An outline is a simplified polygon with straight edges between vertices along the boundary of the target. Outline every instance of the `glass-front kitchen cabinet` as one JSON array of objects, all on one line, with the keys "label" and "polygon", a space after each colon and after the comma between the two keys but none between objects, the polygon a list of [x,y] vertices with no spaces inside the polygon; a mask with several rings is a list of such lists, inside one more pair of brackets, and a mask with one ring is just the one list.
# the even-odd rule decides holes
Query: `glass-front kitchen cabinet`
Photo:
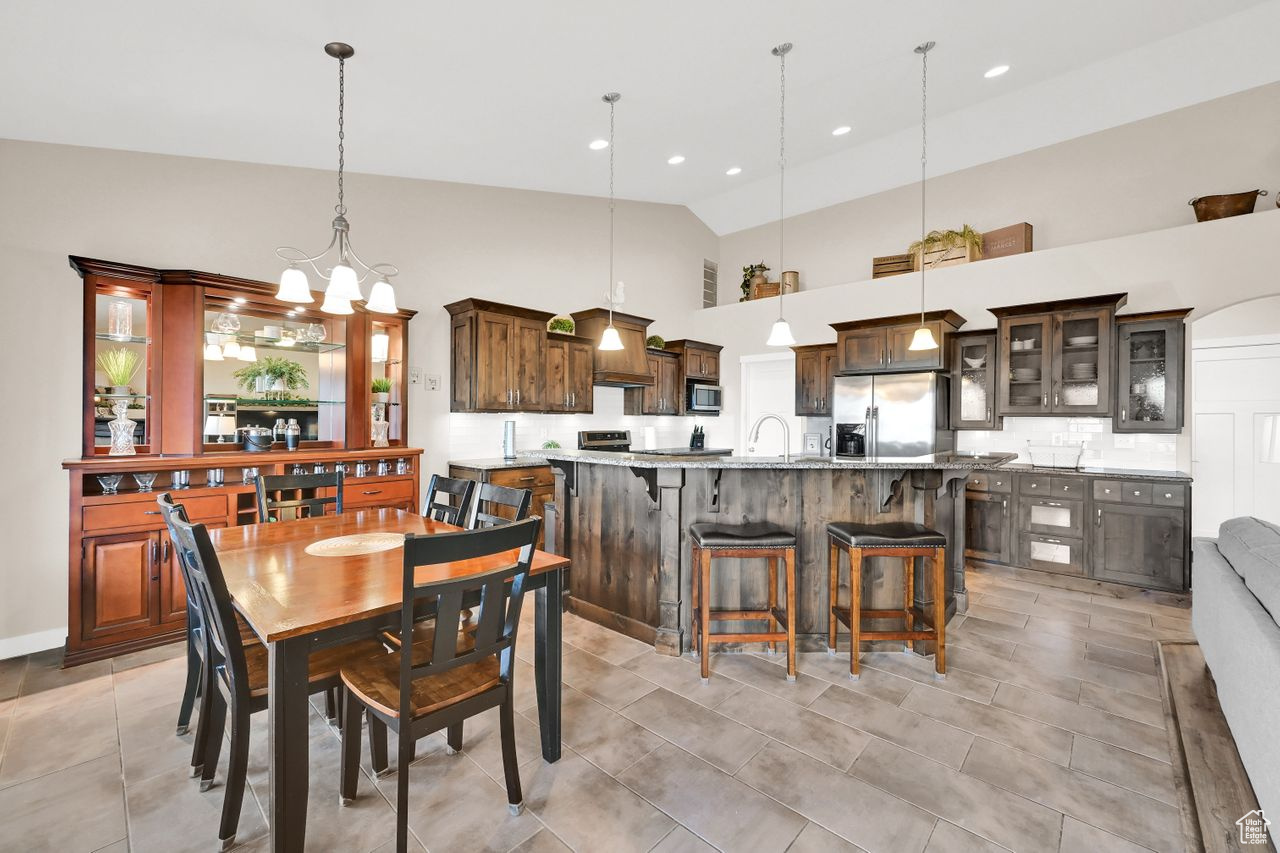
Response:
[{"label": "glass-front kitchen cabinet", "polygon": [[1164,433],[1180,432],[1183,424],[1184,401],[1183,396],[1185,336],[1185,319],[1191,309],[1117,317],[1117,402],[1113,412],[1113,432]]},{"label": "glass-front kitchen cabinet", "polygon": [[997,412],[996,395],[997,361],[996,332],[959,333],[952,337],[952,372],[951,425],[953,429],[999,430],[1002,420]]}]

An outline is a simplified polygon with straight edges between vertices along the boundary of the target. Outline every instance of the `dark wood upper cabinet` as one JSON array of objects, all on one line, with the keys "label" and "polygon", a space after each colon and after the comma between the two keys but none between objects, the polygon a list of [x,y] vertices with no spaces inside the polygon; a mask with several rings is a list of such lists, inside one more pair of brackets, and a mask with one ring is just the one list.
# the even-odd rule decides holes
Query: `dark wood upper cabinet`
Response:
[{"label": "dark wood upper cabinet", "polygon": [[968,333],[958,333],[951,338],[952,385],[951,390],[951,429],[995,430],[1001,427],[1002,419],[997,413],[996,396],[997,334],[993,331]]},{"label": "dark wood upper cabinet", "polygon": [[694,381],[704,384],[718,384],[720,379],[720,356],[722,346],[694,340],[679,339],[665,342],[664,351],[672,353],[679,357],[683,381]]},{"label": "dark wood upper cabinet", "polygon": [[837,357],[836,346],[827,344],[793,347],[796,354],[795,414],[799,416],[829,416],[831,412],[831,395]]},{"label": "dark wood upper cabinet", "polygon": [[568,335],[549,332],[547,339],[545,378],[545,410],[550,412],[579,413],[590,413],[593,408],[593,348],[590,342]]},{"label": "dark wood upper cabinet", "polygon": [[665,351],[649,349],[646,353],[647,367],[655,378],[655,385],[629,388],[624,392],[624,413],[630,415],[678,415],[682,409],[679,356]]},{"label": "dark wood upper cabinet", "polygon": [[1169,311],[1116,317],[1117,338],[1115,404],[1113,411],[1113,432],[1167,433],[1181,432],[1184,416],[1184,387],[1185,319],[1191,309]]},{"label": "dark wood upper cabinet", "polygon": [[1111,391],[1115,311],[1124,304],[1127,294],[1111,294],[1092,298],[989,309],[999,319],[997,415],[1105,416],[1112,413],[1113,395]]},{"label": "dark wood upper cabinet", "polygon": [[949,337],[964,324],[965,319],[952,310],[925,312],[923,319],[925,326],[930,329],[940,346],[932,350],[910,351],[909,345],[921,323],[921,314],[912,314],[831,324],[837,333],[836,356],[836,372],[840,374],[898,372],[947,369],[950,363]]},{"label": "dark wood upper cabinet", "polygon": [[468,299],[445,306],[452,317],[451,412],[542,411],[547,408],[546,373],[547,347],[546,324],[553,314],[474,299]]}]

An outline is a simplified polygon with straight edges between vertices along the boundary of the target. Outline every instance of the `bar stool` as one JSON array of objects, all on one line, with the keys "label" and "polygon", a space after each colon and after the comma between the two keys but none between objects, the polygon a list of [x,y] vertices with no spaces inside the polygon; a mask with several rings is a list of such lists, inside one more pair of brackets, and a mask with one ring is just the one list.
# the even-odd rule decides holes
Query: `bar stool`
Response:
[{"label": "bar stool", "polygon": [[[904,650],[914,651],[914,640],[933,640],[936,644],[935,669],[939,678],[945,678],[945,631],[946,613],[945,590],[945,554],[946,538],[943,534],[918,524],[907,522],[872,524],[834,522],[827,525],[829,541],[829,600],[831,604],[829,620],[828,652],[834,654],[836,646],[837,622],[843,622],[851,632],[850,678],[857,679],[860,673],[859,645],[862,640],[904,640],[908,644]],[[862,608],[862,565],[865,557],[900,557],[904,563],[903,608],[890,610],[866,609]],[[914,557],[924,557],[932,562],[933,612],[930,616],[914,605]],[[850,603],[848,608],[838,605],[840,554],[842,550],[848,552],[850,567]],[[861,628],[861,618],[903,618],[905,622],[904,630],[866,631]],[[915,630],[917,619],[930,627],[925,630]]]},{"label": "bar stool", "polygon": [[[796,538],[792,532],[768,523],[748,523],[736,525],[703,522],[691,525],[689,531],[692,541],[692,564],[696,573],[692,588],[693,617],[697,650],[701,659],[701,676],[704,682],[710,679],[708,645],[713,642],[768,642],[770,652],[774,652],[778,641],[787,642],[787,681],[796,681],[795,654],[795,560]],[[766,610],[710,610],[711,566],[714,558],[766,559],[768,569],[768,590]],[[718,621],[769,620],[776,624],[777,630],[749,633],[710,633],[709,623]],[[785,562],[786,610],[778,609],[778,559]]]}]

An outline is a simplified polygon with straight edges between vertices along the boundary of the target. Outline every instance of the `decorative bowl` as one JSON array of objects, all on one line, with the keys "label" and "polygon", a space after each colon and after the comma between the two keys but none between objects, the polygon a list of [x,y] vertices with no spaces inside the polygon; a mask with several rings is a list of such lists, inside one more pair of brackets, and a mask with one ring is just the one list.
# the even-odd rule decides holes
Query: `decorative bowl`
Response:
[{"label": "decorative bowl", "polygon": [[109,474],[105,475],[98,475],[97,479],[101,486],[103,494],[115,494],[123,478],[123,474]]},{"label": "decorative bowl", "polygon": [[151,491],[154,483],[158,476],[158,472],[137,472],[132,475],[138,486],[140,492],[147,492]]},{"label": "decorative bowl", "polygon": [[985,355],[980,357],[965,357],[964,360],[969,367],[976,369],[983,367],[986,361]]}]

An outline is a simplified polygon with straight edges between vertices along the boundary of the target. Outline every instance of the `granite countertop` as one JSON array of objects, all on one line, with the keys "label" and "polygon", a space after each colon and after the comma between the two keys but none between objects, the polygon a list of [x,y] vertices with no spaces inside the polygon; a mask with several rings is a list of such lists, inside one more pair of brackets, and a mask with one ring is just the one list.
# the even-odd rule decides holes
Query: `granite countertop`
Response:
[{"label": "granite countertop", "polygon": [[501,457],[481,459],[463,460],[451,460],[448,465],[479,470],[497,470],[522,468],[545,465],[547,460],[545,458],[530,456],[527,452],[523,452],[514,459],[506,459]]},{"label": "granite countertop", "polygon": [[784,462],[781,457],[735,456],[667,456],[647,454],[560,449],[556,450],[531,450],[527,454],[550,460],[624,466],[636,468],[781,469],[887,469],[898,470],[921,469],[982,470],[995,469],[1016,458],[1016,454],[1006,453],[977,456],[947,452],[914,457],[882,457],[869,461],[863,460],[835,461],[826,456],[793,455],[790,462]]},{"label": "granite countertop", "polygon": [[1175,482],[1191,482],[1193,478],[1187,472],[1104,467],[1065,468],[1049,466],[1039,466],[1026,463],[1011,463],[1003,466],[1005,469],[1027,473],[1039,473],[1065,475],[1074,474],[1119,479],[1153,480]]}]

